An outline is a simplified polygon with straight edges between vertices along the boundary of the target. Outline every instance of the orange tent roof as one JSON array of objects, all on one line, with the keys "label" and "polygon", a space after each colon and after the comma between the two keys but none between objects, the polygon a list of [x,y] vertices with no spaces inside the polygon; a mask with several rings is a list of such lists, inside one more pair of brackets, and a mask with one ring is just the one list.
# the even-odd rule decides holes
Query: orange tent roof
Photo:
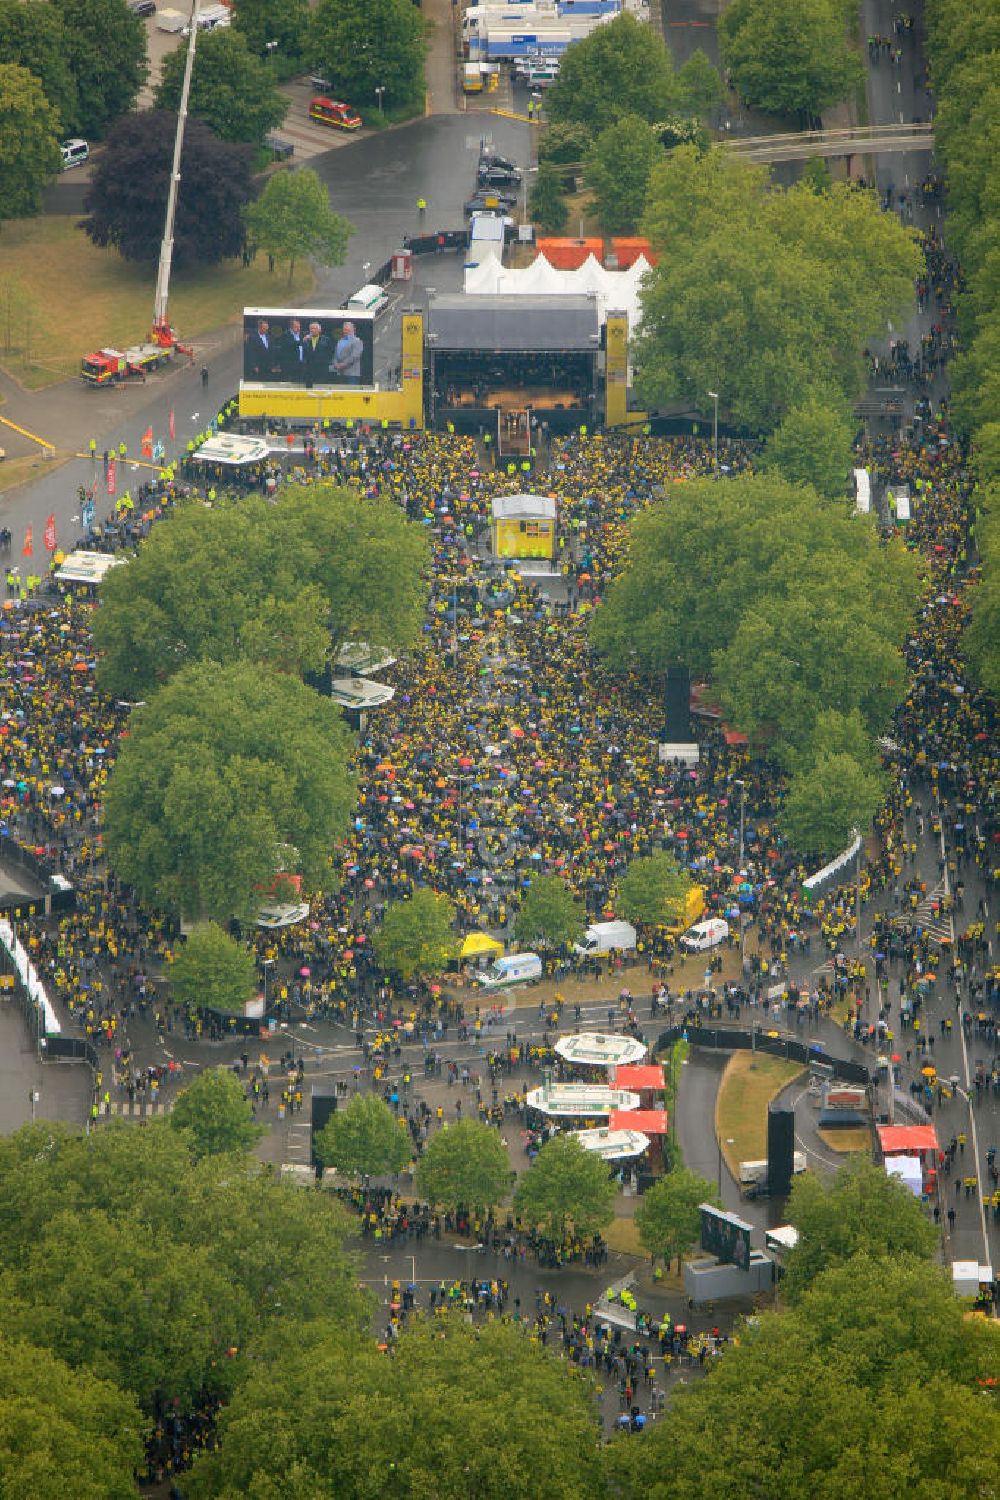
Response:
[{"label": "orange tent roof", "polygon": [[640,1091],[645,1090],[662,1090],[665,1085],[663,1066],[654,1064],[622,1064],[615,1069],[614,1086]]},{"label": "orange tent roof", "polygon": [[608,1123],[610,1130],[635,1130],[649,1136],[664,1135],[668,1133],[668,1120],[667,1111],[663,1109],[651,1110],[616,1110],[611,1112]]}]

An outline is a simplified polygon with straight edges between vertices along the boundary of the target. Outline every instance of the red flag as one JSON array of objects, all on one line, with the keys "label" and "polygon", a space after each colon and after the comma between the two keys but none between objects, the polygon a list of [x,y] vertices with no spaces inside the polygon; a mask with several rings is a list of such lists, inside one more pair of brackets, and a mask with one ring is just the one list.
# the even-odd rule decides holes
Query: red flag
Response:
[{"label": "red flag", "polygon": [[29,525],[26,530],[22,554],[25,558],[33,556],[33,528]]},{"label": "red flag", "polygon": [[141,444],[141,451],[143,456],[152,459],[153,443],[153,430],[151,425],[142,435]]},{"label": "red flag", "polygon": [[106,488],[108,496],[116,494],[116,466],[114,457],[109,457],[106,472]]},{"label": "red flag", "polygon": [[175,414],[173,410],[171,410],[169,416],[169,429],[171,440],[175,440]]},{"label": "red flag", "polygon": [[51,552],[55,551],[57,546],[56,537],[56,520],[53,512],[47,519],[44,531],[44,544],[46,549]]}]

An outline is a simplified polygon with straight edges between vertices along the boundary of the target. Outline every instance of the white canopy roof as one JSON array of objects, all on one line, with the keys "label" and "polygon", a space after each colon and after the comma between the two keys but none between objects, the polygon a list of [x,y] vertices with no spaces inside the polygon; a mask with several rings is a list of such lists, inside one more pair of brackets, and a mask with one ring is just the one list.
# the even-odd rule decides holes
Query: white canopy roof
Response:
[{"label": "white canopy roof", "polygon": [[605,321],[607,309],[626,311],[633,332],[640,323],[639,289],[643,275],[652,267],[641,254],[629,269],[622,271],[609,271],[592,255],[576,270],[558,270],[541,254],[526,268],[513,270],[491,256],[486,256],[477,264],[467,266],[465,273],[464,290],[467,295],[533,295],[555,297],[570,295],[592,295],[597,298],[601,323]]}]

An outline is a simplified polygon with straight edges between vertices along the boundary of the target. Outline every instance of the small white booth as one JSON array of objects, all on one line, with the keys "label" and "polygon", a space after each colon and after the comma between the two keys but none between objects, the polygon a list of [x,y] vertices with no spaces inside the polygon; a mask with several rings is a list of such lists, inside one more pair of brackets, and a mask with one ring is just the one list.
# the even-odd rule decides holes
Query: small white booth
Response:
[{"label": "small white booth", "polygon": [[541,1087],[531,1090],[527,1096],[528,1107],[550,1117],[571,1118],[587,1118],[610,1115],[614,1111],[630,1111],[639,1109],[640,1099],[638,1094],[628,1090],[583,1083],[544,1083]]},{"label": "small white booth", "polygon": [[555,1052],[565,1062],[573,1066],[615,1068],[619,1066],[636,1064],[644,1060],[648,1049],[646,1044],[632,1036],[603,1033],[584,1032],[560,1037],[555,1044]]},{"label": "small white booth", "polygon": [[641,1132],[627,1129],[598,1127],[572,1132],[587,1151],[611,1162],[632,1159],[642,1155],[650,1147],[650,1138]]}]

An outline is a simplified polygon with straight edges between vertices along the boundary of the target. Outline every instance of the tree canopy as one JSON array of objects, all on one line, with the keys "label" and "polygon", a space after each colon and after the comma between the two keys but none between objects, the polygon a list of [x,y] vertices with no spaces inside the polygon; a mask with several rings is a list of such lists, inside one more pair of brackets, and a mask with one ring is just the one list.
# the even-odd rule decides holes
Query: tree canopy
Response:
[{"label": "tree canopy", "polygon": [[356,1094],[345,1107],[334,1112],[315,1139],[315,1152],[321,1163],[350,1176],[395,1175],[405,1168],[414,1154],[408,1131],[385,1102],[376,1095]]},{"label": "tree canopy", "polygon": [[513,1177],[506,1150],[496,1130],[477,1121],[463,1120],[440,1131],[429,1140],[417,1165],[415,1182],[418,1192],[432,1205],[454,1210],[460,1208],[483,1213],[503,1201],[510,1189]]},{"label": "tree canopy", "polygon": [[246,1002],[253,996],[256,986],[255,962],[249,951],[215,923],[204,923],[194,929],[183,944],[176,946],[169,970],[171,993],[176,1002],[191,1010],[213,1010],[242,1016]]},{"label": "tree canopy", "polygon": [[76,128],[78,98],[75,80],[67,61],[62,14],[45,0],[0,0],[0,62],[28,69],[40,82],[46,99],[58,116],[60,129],[65,135]]},{"label": "tree canopy", "polygon": [[683,1167],[678,1166],[653,1184],[636,1205],[635,1220],[640,1242],[652,1259],[662,1258],[668,1265],[675,1258],[679,1259],[695,1243],[700,1233],[699,1204],[719,1202],[714,1186],[705,1179]]},{"label": "tree canopy", "polygon": [[753,107],[777,114],[813,118],[850,96],[864,81],[864,68],[859,54],[849,46],[848,26],[857,16],[851,0],[733,0],[720,15],[718,28],[721,54],[742,97]]},{"label": "tree canopy", "polygon": [[536,876],[525,892],[515,920],[515,934],[519,942],[530,947],[534,944],[557,947],[579,939],[586,924],[586,907],[559,876]]},{"label": "tree canopy", "polygon": [[422,886],[411,897],[388,903],[382,923],[374,937],[375,954],[383,968],[397,974],[406,982],[417,974],[428,977],[439,973],[458,952],[459,942],[453,928],[455,910],[451,900]]},{"label": "tree canopy", "polygon": [[813,394],[800,404],[791,408],[779,426],[772,432],[764,451],[764,468],[775,471],[792,484],[809,485],[826,500],[843,499],[849,492],[849,476],[853,463],[853,445],[856,423],[845,403],[836,400],[832,395],[822,399]]},{"label": "tree canopy", "polygon": [[809,767],[795,777],[782,808],[780,819],[781,829],[793,848],[801,852],[832,856],[846,847],[855,831],[867,831],[885,794],[884,779],[864,766],[850,754],[821,751]]},{"label": "tree canopy", "polygon": [[75,1371],[48,1351],[5,1336],[0,1337],[0,1490],[5,1496],[52,1500],[132,1500],[136,1493],[135,1474],[142,1464],[144,1424],[133,1397],[111,1383],[97,1379],[85,1370]]},{"label": "tree canopy", "polygon": [[332,92],[357,106],[375,108],[377,87],[385,89],[385,110],[401,117],[423,108],[427,26],[419,9],[409,0],[320,0],[312,14],[308,32],[309,55],[331,84]]},{"label": "tree canopy", "polygon": [[354,1343],[334,1323],[278,1348],[274,1359],[262,1364],[221,1415],[219,1450],[199,1457],[184,1489],[195,1500],[288,1494],[289,1484],[312,1500],[378,1500],[433,1495],[450,1500],[533,1500],[542,1487],[548,1500],[595,1500],[599,1492],[599,1449],[591,1380],[510,1325],[495,1323],[476,1329],[452,1319],[418,1320],[401,1334],[388,1358],[372,1342]]},{"label": "tree canopy", "polygon": [[127,568],[113,569],[102,585],[93,631],[101,655],[100,680],[106,691],[129,700],[143,699],[182,666],[207,658],[225,664],[247,657],[286,672],[317,672],[351,638],[398,651],[412,644],[418,634],[426,592],[423,570],[427,555],[426,535],[389,501],[359,497],[354,491],[323,483],[286,488],[276,506],[255,498],[243,498],[238,506],[185,507],[153,530]]},{"label": "tree canopy", "polygon": [[[259,145],[268,133],[281,124],[289,108],[289,100],[278,92],[272,70],[252,52],[244,35],[237,28],[224,27],[211,30],[198,39],[189,100],[189,114],[203,120],[222,141]],[[160,79],[155,95],[156,109],[173,112],[178,108],[186,62],[186,48],[180,47],[168,53],[163,60]]]},{"label": "tree canopy", "polygon": [[562,175],[551,161],[542,160],[539,164],[529,199],[529,209],[532,220],[544,233],[559,234],[565,229],[568,219],[568,210],[563,192]]},{"label": "tree canopy", "polygon": [[233,9],[233,27],[244,37],[250,50],[258,57],[268,58],[271,44],[277,43],[277,51],[286,59],[293,61],[301,57],[309,19],[309,0],[236,0]]},{"label": "tree canopy", "polygon": [[253,1122],[242,1084],[231,1068],[206,1068],[177,1095],[170,1117],[171,1128],[189,1132],[193,1141],[194,1156],[248,1152],[264,1133],[264,1129]]},{"label": "tree canopy", "polygon": [[[160,253],[177,117],[163,111],[146,111],[125,115],[113,126],[83,202],[88,215],[82,226],[95,245],[115,247],[126,261],[155,261]],[[250,148],[223,142],[201,120],[190,118],[186,127],[175,228],[173,263],[177,268],[201,262],[211,264],[240,254],[245,240],[240,212],[253,195]]]},{"label": "tree canopy", "polygon": [[881,209],[877,195],[839,182],[822,195],[803,183],[786,191],[770,187],[766,169],[749,166],[720,148],[705,155],[692,146],[681,146],[652,166],[644,228],[661,257],[644,282],[642,330],[635,347],[639,386],[649,403],[680,401],[704,411],[709,390],[719,391],[721,408],[736,425],[756,431],[769,431],[808,396],[836,393],[841,401],[857,399],[864,384],[863,343],[889,319],[905,320],[921,260],[911,231]]},{"label": "tree canopy", "polygon": [[685,900],[692,884],[690,876],[680,868],[673,856],[667,850],[633,860],[619,881],[617,889],[617,906],[626,919],[642,926],[651,927],[675,922],[682,912]]},{"label": "tree canopy", "polygon": [[289,261],[288,281],[290,286],[297,260],[307,256],[326,267],[343,263],[352,226],[330,208],[328,189],[313,170],[301,167],[294,172],[282,171],[270,175],[259,197],[245,208],[243,215],[249,241],[255,248],[271,255],[277,261]]},{"label": "tree canopy", "polygon": [[679,97],[671,55],[658,29],[624,12],[574,43],[562,56],[558,77],[546,93],[546,114],[552,122],[578,121],[596,135],[626,115],[635,115],[648,122],[659,122],[671,114]]},{"label": "tree canopy", "polygon": [[842,506],[821,503],[814,491],[768,474],[724,481],[699,480],[674,489],[669,498],[636,518],[631,526],[628,564],[608,590],[591,628],[595,645],[614,663],[625,666],[633,653],[646,671],[661,672],[678,659],[713,681],[730,722],[790,763],[797,749],[812,745],[817,715],[831,707],[846,715],[858,709],[869,733],[879,733],[907,682],[902,654],[916,599],[919,563],[898,541],[880,542],[873,523]]},{"label": "tree canopy", "polygon": [[76,88],[77,108],[73,126],[85,137],[102,139],[112,123],[132,109],[148,71],[145,29],[141,20],[132,14],[124,0],[48,0],[63,22],[63,53]]},{"label": "tree canopy", "polygon": [[662,157],[663,151],[656,130],[638,115],[624,115],[598,134],[586,162],[585,183],[593,194],[594,210],[605,233],[631,234],[636,232],[644,214],[650,175],[654,162]]},{"label": "tree canopy", "polygon": [[26,68],[0,62],[0,219],[22,217],[37,213],[40,209],[43,189],[59,169],[60,160],[59,135],[59,117],[46,98],[39,80]]},{"label": "tree canopy", "polygon": [[841,1169],[829,1184],[811,1173],[801,1174],[794,1179],[787,1214],[799,1231],[799,1241],[788,1256],[783,1291],[790,1302],[796,1302],[825,1270],[850,1264],[853,1257],[863,1254],[892,1258],[906,1255],[929,1260],[937,1244],[937,1232],[912,1194],[896,1180],[868,1160],[856,1159]]},{"label": "tree canopy", "polygon": [[548,1238],[560,1244],[569,1225],[579,1237],[585,1238],[606,1227],[613,1218],[617,1190],[606,1163],[597,1155],[586,1150],[573,1134],[556,1134],[541,1147],[533,1165],[518,1181],[514,1197],[515,1211],[526,1224],[541,1229]]},{"label": "tree canopy", "polygon": [[940,1267],[858,1255],[849,1264],[821,1275],[795,1309],[758,1315],[705,1381],[676,1394],[664,1415],[641,1440],[614,1443],[607,1453],[607,1471],[618,1493],[650,1500],[706,1500],[721,1494],[767,1494],[770,1500],[839,1500],[846,1495],[880,1500],[990,1493],[1000,1453],[1000,1424],[996,1420],[995,1396],[976,1387],[977,1372],[986,1372],[988,1329],[969,1324]]},{"label": "tree canopy", "polygon": [[6,1333],[54,1351],[73,1368],[115,1381],[149,1412],[157,1400],[177,1400],[182,1413],[202,1390],[226,1396],[247,1373],[250,1348],[274,1321],[335,1317],[346,1335],[359,1332],[367,1320],[368,1300],[358,1289],[355,1269],[342,1249],[348,1226],[343,1210],[326,1194],[311,1194],[279,1182],[252,1160],[226,1155],[199,1155],[191,1132],[157,1119],[142,1129],[112,1120],[87,1135],[65,1126],[38,1123],[0,1141],[0,1286],[4,1297]]},{"label": "tree canopy", "polygon": [[301,874],[310,888],[321,889],[331,883],[330,861],[336,841],[346,829],[355,798],[355,780],[348,770],[350,738],[337,707],[299,682],[249,664],[222,666],[207,662],[184,669],[144,707],[135,710],[108,783],[105,807],[105,830],[109,863],[146,901],[178,911],[191,920],[249,915],[279,871]]}]

